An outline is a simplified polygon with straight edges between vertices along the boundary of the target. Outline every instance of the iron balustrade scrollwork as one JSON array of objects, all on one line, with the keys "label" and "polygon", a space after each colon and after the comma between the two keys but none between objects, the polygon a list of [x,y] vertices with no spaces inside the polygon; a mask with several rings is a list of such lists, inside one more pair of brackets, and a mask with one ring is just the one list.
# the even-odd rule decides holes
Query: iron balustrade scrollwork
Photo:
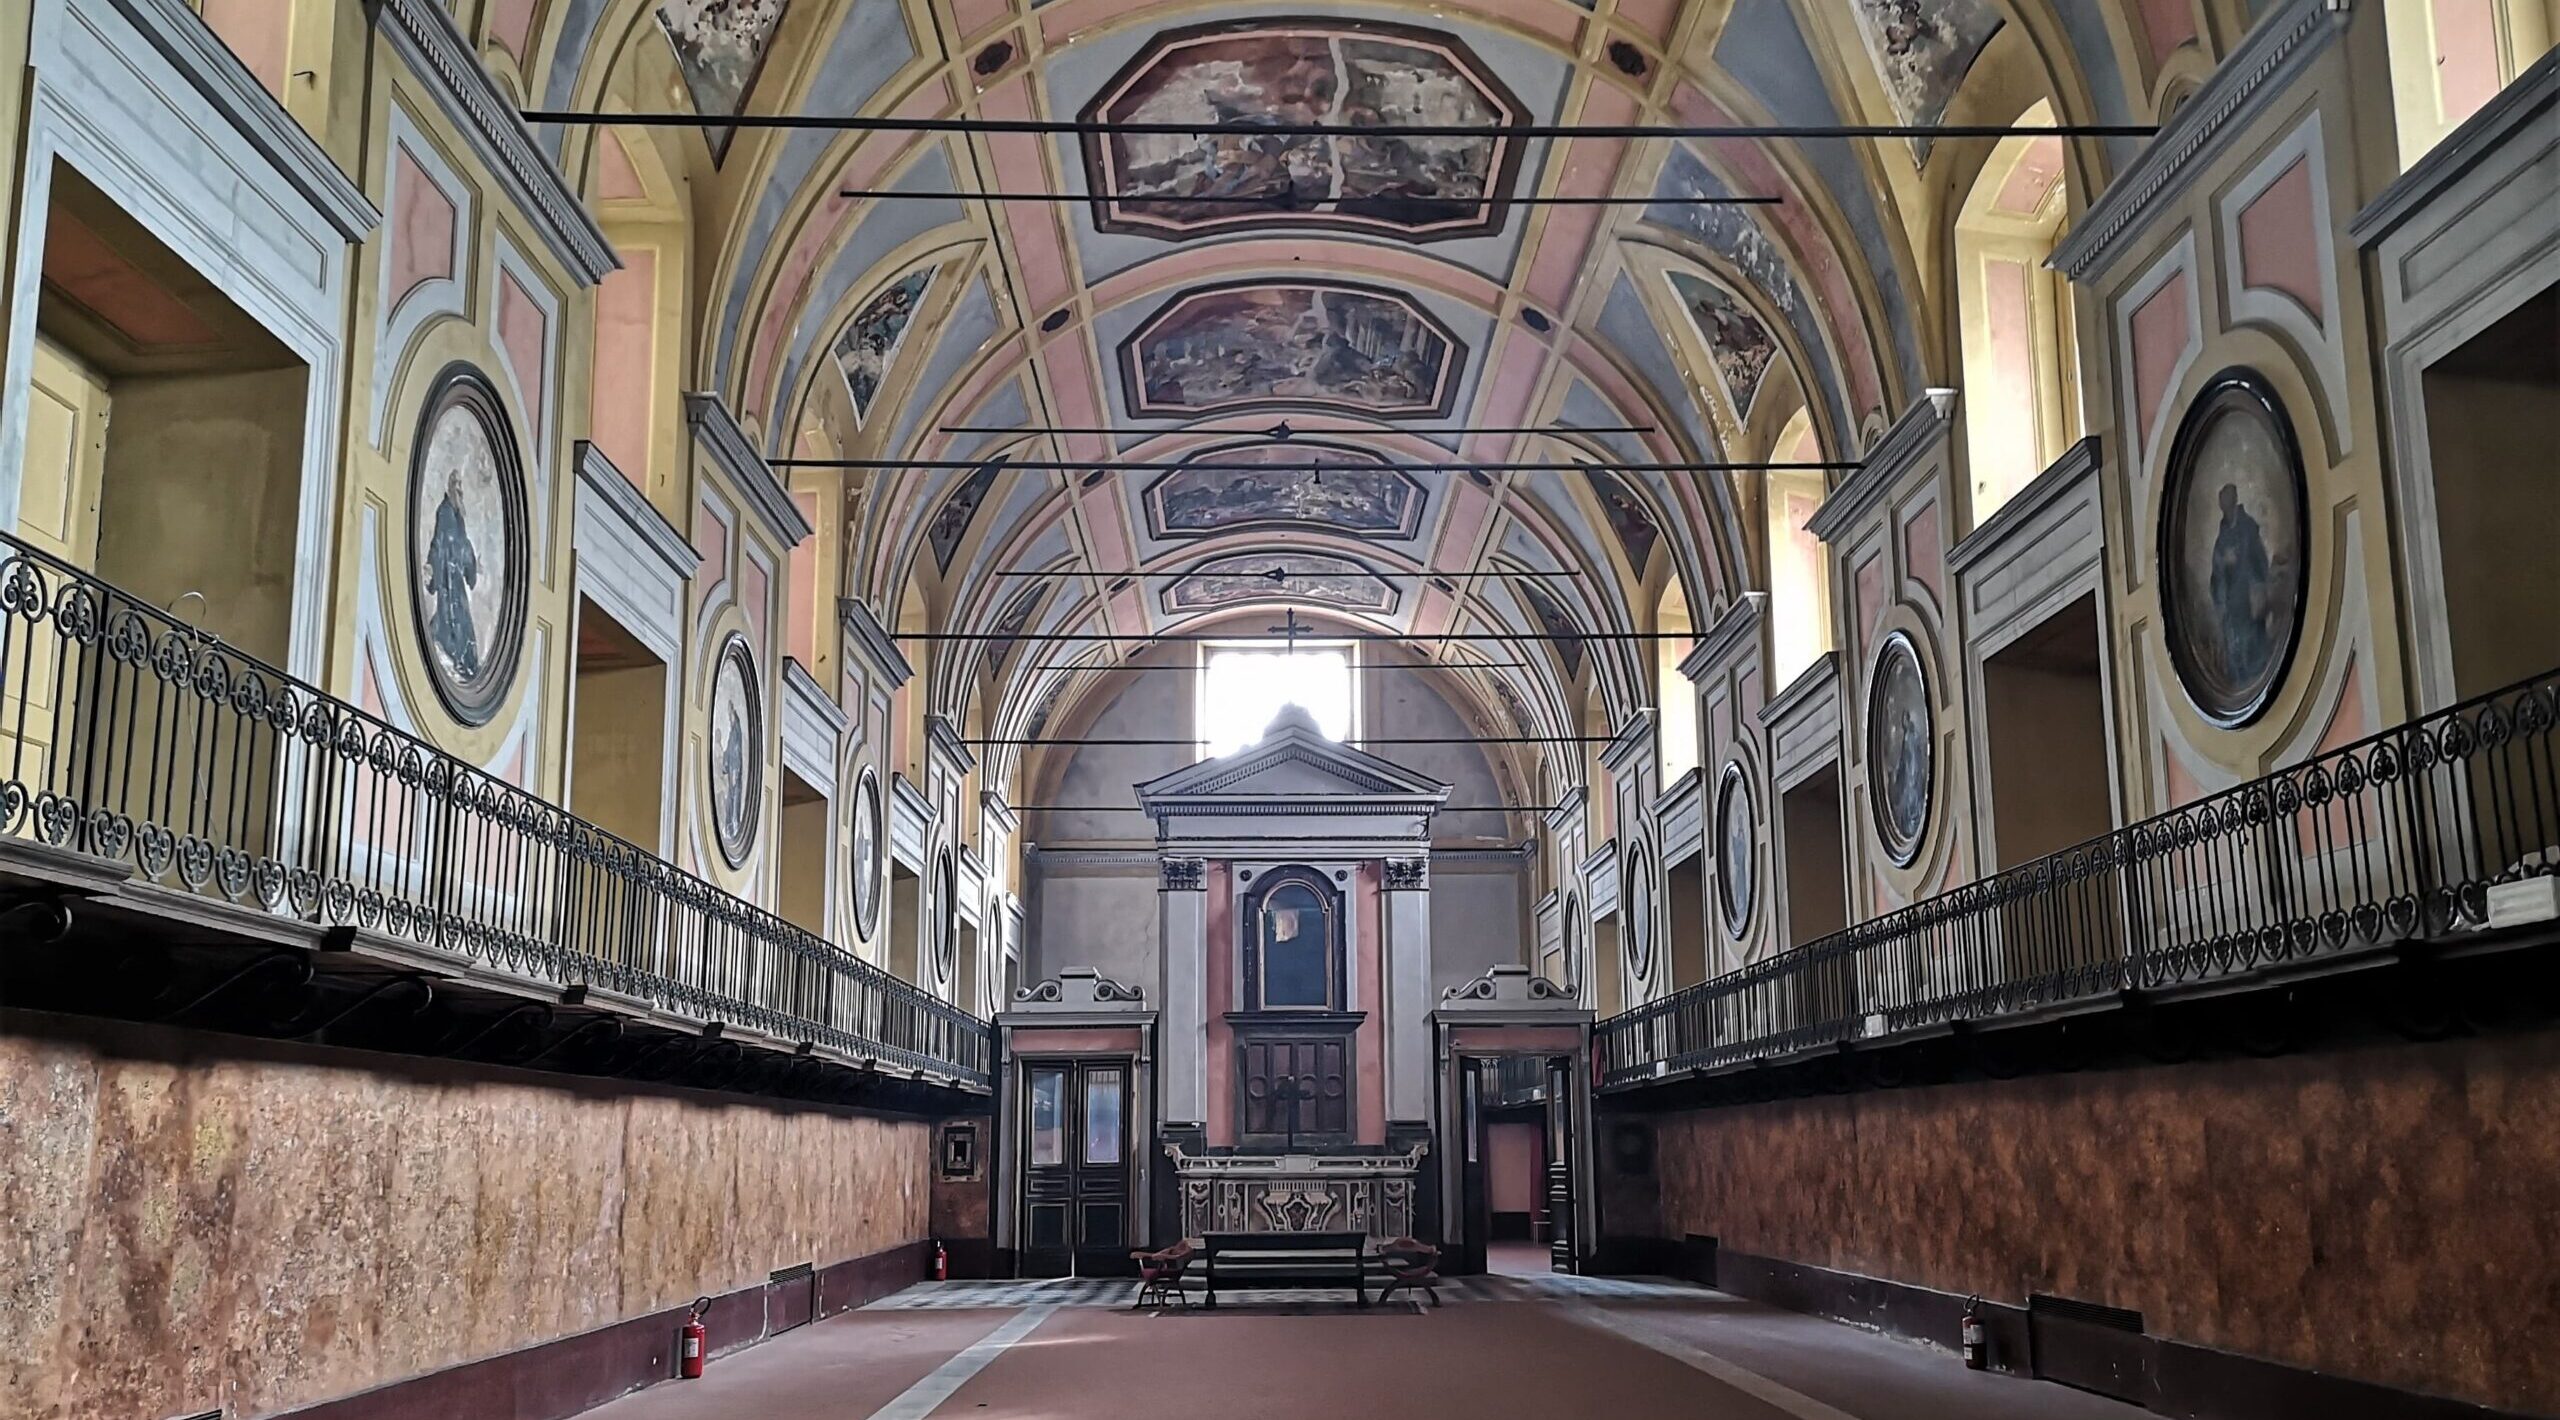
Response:
[{"label": "iron balustrade scrollwork", "polygon": [[2483,926],[2491,886],[2560,872],[2560,669],[2415,720],[2261,778],[1759,961],[1600,1022],[1594,1038],[1604,1088],[2130,991],[2152,991]]},{"label": "iron balustrade scrollwork", "polygon": [[609,994],[635,1005],[984,1088],[990,1080],[993,1041],[987,1023],[592,824],[289,675],[48,554],[0,533],[0,834],[117,860],[151,883],[304,921],[351,927],[536,982]]}]

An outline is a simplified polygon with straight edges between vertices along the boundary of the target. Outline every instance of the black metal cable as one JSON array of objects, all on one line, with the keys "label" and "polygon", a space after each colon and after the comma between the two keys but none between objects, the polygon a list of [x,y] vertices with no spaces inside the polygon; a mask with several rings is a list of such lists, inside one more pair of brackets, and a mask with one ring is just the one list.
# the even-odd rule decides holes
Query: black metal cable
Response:
[{"label": "black metal cable", "polygon": [[1339,137],[1370,141],[1398,138],[1590,139],[1947,139],[2057,136],[2071,138],[2151,137],[2158,132],[2154,124],[1837,124],[1833,125],[1765,124],[1695,125],[1666,124],[1356,125],[1299,123],[1205,123],[788,114],[713,115],[696,112],[615,112],[562,109],[525,109],[518,114],[525,123],[651,128],[753,129],[1062,136],[1193,136],[1231,134],[1259,137]]},{"label": "black metal cable", "polygon": [[1239,644],[1297,644],[1301,641],[1403,643],[1417,644],[1536,641],[1605,641],[1628,642],[1695,641],[1694,632],[1575,631],[1453,632],[1426,634],[1332,630],[1308,626],[1295,635],[1244,633],[1196,632],[1083,633],[1063,632],[1003,634],[996,632],[891,632],[892,640],[929,643],[1003,642],[1029,644],[1092,644],[1212,642]]},{"label": "black metal cable", "polygon": [[[939,425],[938,433],[1054,435],[1255,435],[1280,443],[1304,436],[1321,438],[1383,434],[1449,436],[1469,435],[1579,433],[1588,434],[1645,434],[1658,432],[1658,425],[1521,426],[1409,427],[1299,430],[1283,421],[1264,428],[1219,428],[1191,425],[1172,427],[1091,426]],[[1209,415],[1204,418],[1237,417],[1233,415]],[[1334,413],[1323,417],[1344,417]]]},{"label": "black metal cable", "polygon": [[[835,195],[843,199],[970,200],[1016,203],[1082,204],[1087,203],[1238,206],[1276,213],[1313,212],[1322,206],[1379,200],[1325,196],[1302,197],[1292,192],[1267,195],[1235,194],[1176,195],[1172,194],[970,191],[909,191],[893,189],[840,189]],[[1787,199],[1780,196],[1685,196],[1675,197],[1531,194],[1507,197],[1454,198],[1408,197],[1393,199],[1398,203],[1417,206],[1782,206]]]},{"label": "black metal cable", "polygon": [[[1200,568],[1184,571],[1090,571],[1072,568],[1054,568],[1042,570],[1000,570],[983,574],[994,579],[1037,579],[1055,576],[1084,576],[1177,582],[1198,577],[1246,577],[1281,584],[1290,578],[1304,576],[1360,575],[1383,581],[1393,578],[1462,577],[1477,575],[1502,575],[1533,579],[1579,580],[1590,575],[1585,571],[1518,571],[1490,568],[1462,569],[1432,568],[1404,570],[1359,567],[1350,572],[1286,571],[1276,568],[1251,573]],[[1298,554],[1293,552],[1273,554],[1247,551],[1218,554],[1223,557],[1245,557]]]},{"label": "black metal cable", "polygon": [[1082,472],[1127,471],[1298,472],[1314,473],[1389,470],[1408,472],[1654,472],[1847,471],[1863,468],[1862,462],[1841,460],[1617,462],[1517,461],[1229,463],[1206,457],[1183,460],[1022,460],[1000,457],[992,459],[852,459],[776,458],[765,461],[770,467],[922,472],[977,469],[992,463],[1009,470]]},{"label": "black metal cable", "polygon": [[[1616,736],[1448,736],[1444,737],[1355,737],[1338,742],[1350,746],[1431,746],[1503,744],[1614,744]],[[1092,747],[1163,747],[1196,746],[1204,742],[1195,737],[1009,738],[1005,737],[965,738],[964,743],[981,746],[1016,747],[1067,746]]]}]

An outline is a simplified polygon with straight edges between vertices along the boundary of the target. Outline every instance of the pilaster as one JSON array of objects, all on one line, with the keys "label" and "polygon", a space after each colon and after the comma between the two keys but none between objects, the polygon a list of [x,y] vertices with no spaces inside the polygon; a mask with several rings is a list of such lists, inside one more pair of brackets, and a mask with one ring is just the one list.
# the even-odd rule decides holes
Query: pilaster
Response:
[{"label": "pilaster", "polygon": [[1383,900],[1384,938],[1382,948],[1387,990],[1386,1052],[1387,1114],[1389,1124],[1429,1120],[1433,1063],[1430,1038],[1430,1015],[1435,1003],[1432,996],[1428,857],[1385,859]]},{"label": "pilaster", "polygon": [[1206,1066],[1208,1007],[1205,979],[1207,945],[1205,862],[1198,858],[1167,856],[1160,858],[1159,918],[1160,922],[1160,1078],[1166,1127],[1202,1124],[1208,1117]]}]

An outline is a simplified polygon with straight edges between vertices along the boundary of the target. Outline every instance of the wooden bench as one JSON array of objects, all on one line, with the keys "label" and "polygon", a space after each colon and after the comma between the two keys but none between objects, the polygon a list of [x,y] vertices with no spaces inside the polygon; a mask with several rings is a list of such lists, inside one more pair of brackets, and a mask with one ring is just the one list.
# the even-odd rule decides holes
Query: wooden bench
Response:
[{"label": "wooden bench", "polygon": [[1250,1283],[1352,1283],[1359,1307],[1369,1306],[1366,1283],[1371,1263],[1366,1235],[1359,1232],[1294,1232],[1290,1233],[1209,1233],[1203,1240],[1200,1254],[1203,1263],[1204,1305],[1214,1308],[1222,1280],[1231,1288]]}]

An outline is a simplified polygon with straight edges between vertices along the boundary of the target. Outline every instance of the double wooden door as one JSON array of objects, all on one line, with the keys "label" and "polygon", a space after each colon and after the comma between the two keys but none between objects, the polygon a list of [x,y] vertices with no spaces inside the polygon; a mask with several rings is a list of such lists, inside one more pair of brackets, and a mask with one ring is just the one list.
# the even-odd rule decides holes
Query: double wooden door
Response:
[{"label": "double wooden door", "polygon": [[1026,1061],[1022,1067],[1025,1092],[1022,1219],[1019,1271],[1023,1276],[1118,1275],[1131,1271],[1127,1255],[1133,1245],[1130,1175],[1130,1064],[1125,1059]]}]

